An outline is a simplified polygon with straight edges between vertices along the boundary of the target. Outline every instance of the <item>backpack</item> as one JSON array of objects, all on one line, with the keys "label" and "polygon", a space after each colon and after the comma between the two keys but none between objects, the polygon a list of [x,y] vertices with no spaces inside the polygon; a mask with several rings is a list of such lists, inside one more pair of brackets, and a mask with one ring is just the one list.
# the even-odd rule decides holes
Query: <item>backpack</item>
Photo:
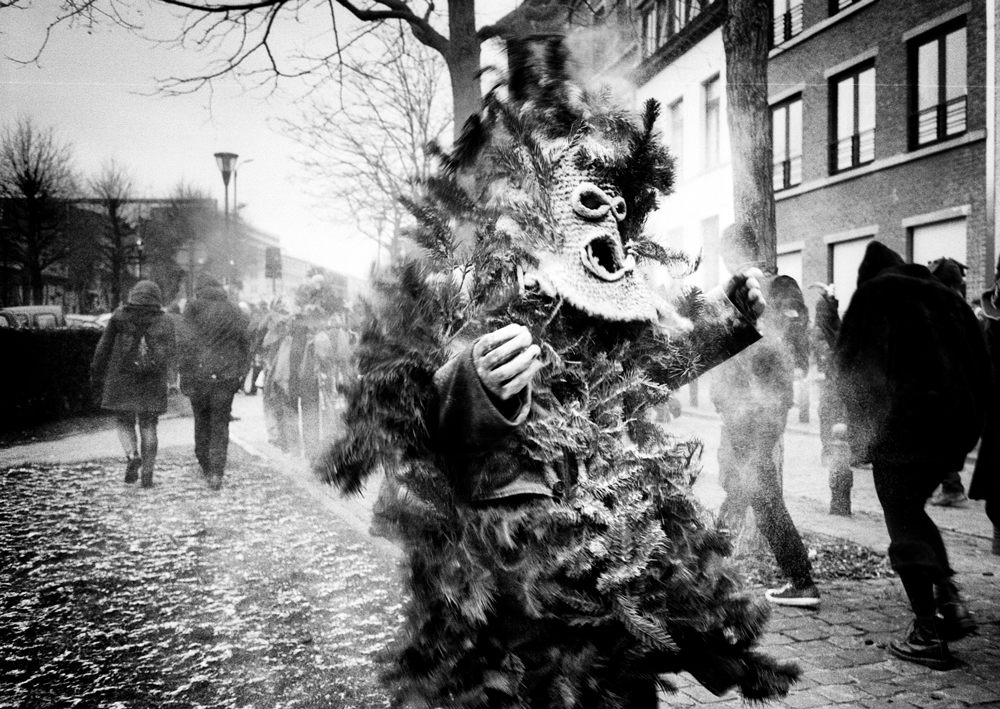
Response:
[{"label": "backpack", "polygon": [[146,375],[154,373],[158,368],[158,364],[144,331],[135,341],[126,358],[126,363],[133,373],[139,375]]}]

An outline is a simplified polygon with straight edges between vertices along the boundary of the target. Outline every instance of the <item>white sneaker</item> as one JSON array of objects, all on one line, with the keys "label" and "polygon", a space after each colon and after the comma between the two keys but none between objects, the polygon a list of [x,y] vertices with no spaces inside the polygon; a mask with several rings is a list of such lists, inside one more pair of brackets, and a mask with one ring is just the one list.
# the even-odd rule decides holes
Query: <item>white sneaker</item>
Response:
[{"label": "white sneaker", "polygon": [[814,583],[804,588],[796,588],[789,583],[779,589],[770,589],[766,591],[765,597],[769,602],[779,605],[808,608],[817,608],[820,604],[820,593]]}]

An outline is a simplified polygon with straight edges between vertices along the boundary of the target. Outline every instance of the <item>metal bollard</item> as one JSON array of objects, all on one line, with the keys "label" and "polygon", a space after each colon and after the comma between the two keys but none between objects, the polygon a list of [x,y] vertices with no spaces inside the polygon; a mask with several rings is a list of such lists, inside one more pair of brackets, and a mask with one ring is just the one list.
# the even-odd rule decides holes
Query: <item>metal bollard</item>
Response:
[{"label": "metal bollard", "polygon": [[832,439],[830,443],[829,464],[829,483],[831,492],[830,515],[851,516],[851,491],[853,484],[853,472],[850,466],[851,453],[849,444],[847,440],[847,425],[843,423],[837,423],[832,428]]}]

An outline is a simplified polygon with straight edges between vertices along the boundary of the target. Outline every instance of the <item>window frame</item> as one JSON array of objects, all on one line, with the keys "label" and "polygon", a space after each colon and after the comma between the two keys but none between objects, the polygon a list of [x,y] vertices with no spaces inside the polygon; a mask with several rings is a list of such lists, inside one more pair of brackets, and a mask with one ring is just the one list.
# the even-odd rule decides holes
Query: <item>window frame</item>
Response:
[{"label": "window frame", "polygon": [[[789,41],[803,32],[804,28],[803,17],[803,8],[804,0],[772,0],[771,47],[777,47]],[[784,5],[784,10],[780,16],[775,14],[779,4]],[[779,20],[781,24],[779,32]]]},{"label": "window frame", "polygon": [[[669,145],[674,162],[675,179],[680,180],[684,173],[683,144],[684,122],[684,100],[683,95],[667,105],[667,115],[669,119]],[[675,146],[675,142],[680,143]],[[679,116],[680,121],[676,120]],[[680,127],[678,132],[678,123]]]},{"label": "window frame", "polygon": [[[777,152],[777,146],[773,146],[772,152],[774,169],[781,167],[781,181],[779,186],[776,172],[771,184],[776,193],[802,184],[803,136],[803,128],[802,124],[804,107],[802,93],[797,93],[771,105],[772,136],[775,116],[778,111],[784,111],[785,144],[783,148],[783,158],[779,163]],[[795,104],[799,104],[800,121],[798,142],[800,148],[797,155],[791,155],[791,107]],[[794,170],[794,163],[797,159],[798,169]],[[796,181],[795,177],[796,171],[798,176]]]},{"label": "window frame", "polygon": [[[828,168],[831,175],[845,172],[872,163],[875,158],[875,140],[877,128],[877,71],[874,58],[859,63],[829,78],[828,84],[829,106],[829,125]],[[853,78],[853,114],[852,118],[853,130],[851,137],[851,163],[843,167],[838,166],[839,143],[845,139],[839,136],[838,127],[840,114],[839,99],[839,84]],[[874,98],[871,134],[871,158],[861,159],[862,145],[862,134],[859,129],[860,123],[860,76],[871,69],[873,73],[876,94]]]},{"label": "window frame", "polygon": [[[706,170],[718,167],[721,163],[721,112],[722,82],[720,73],[716,74],[702,82],[703,130],[703,162]],[[715,86],[715,98],[710,102],[709,97],[709,88]],[[714,142],[709,139],[712,132],[711,118],[714,118]]]},{"label": "window frame", "polygon": [[[907,48],[909,93],[908,102],[908,146],[911,151],[934,145],[968,133],[969,100],[968,67],[969,58],[967,17],[963,15],[939,25],[909,41]],[[962,96],[949,100],[947,96],[947,48],[946,37],[960,30],[965,30],[965,92]],[[922,47],[937,43],[937,55],[936,59],[938,102],[933,106],[923,109],[919,109],[919,53]],[[920,115],[931,110],[935,111],[934,130],[934,137],[921,143]],[[948,105],[961,101],[961,129],[951,133],[948,132]]]},{"label": "window frame", "polygon": [[862,1],[863,0],[829,0],[829,15],[832,17],[848,9],[852,6]]}]

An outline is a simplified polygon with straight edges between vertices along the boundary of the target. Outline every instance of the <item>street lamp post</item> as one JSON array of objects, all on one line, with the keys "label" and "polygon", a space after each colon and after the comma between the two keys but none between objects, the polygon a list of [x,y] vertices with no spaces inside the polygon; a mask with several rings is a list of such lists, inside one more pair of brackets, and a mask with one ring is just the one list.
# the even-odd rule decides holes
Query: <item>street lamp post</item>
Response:
[{"label": "street lamp post", "polygon": [[232,237],[229,214],[229,210],[228,187],[230,176],[234,173],[238,156],[236,153],[220,152],[214,154],[219,168],[221,172],[224,185],[225,201],[225,209],[226,253],[230,268],[229,281],[231,285],[235,280],[235,264],[232,246]]}]

